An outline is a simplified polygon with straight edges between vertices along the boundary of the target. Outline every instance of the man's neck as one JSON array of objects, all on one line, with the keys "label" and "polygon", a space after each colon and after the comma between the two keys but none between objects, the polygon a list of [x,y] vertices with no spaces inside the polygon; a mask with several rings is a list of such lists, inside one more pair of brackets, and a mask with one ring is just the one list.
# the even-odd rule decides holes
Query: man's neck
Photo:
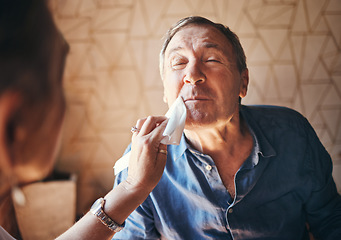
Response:
[{"label": "man's neck", "polygon": [[211,155],[220,151],[229,152],[229,154],[234,155],[234,151],[238,151],[239,146],[252,138],[247,125],[243,119],[238,117],[230,120],[223,123],[217,124],[213,126],[203,127],[203,126],[196,128],[189,129],[185,129],[185,135],[188,140],[190,145],[197,150],[203,153]]},{"label": "man's neck", "polygon": [[190,145],[199,151],[210,156],[214,161],[224,185],[233,199],[235,196],[235,187],[234,178],[238,170],[251,153],[253,145],[253,139],[246,122],[242,118],[233,119],[233,120],[215,127],[205,128],[202,127],[197,129],[185,129],[185,135],[188,140]]}]

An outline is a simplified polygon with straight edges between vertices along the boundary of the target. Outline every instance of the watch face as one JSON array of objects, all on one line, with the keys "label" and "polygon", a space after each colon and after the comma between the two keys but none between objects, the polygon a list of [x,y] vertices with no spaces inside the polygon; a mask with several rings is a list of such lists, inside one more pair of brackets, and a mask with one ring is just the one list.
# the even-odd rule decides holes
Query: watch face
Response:
[{"label": "watch face", "polygon": [[90,211],[93,213],[95,213],[99,210],[101,209],[102,205],[102,204],[104,200],[103,198],[100,198],[96,200],[91,207]]}]

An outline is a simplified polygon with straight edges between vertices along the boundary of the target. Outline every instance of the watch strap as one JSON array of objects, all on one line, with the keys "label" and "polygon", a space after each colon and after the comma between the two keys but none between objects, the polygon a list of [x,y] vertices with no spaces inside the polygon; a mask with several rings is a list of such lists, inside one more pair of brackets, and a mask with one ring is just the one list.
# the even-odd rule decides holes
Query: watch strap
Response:
[{"label": "watch strap", "polygon": [[[125,225],[125,221],[122,225],[118,224],[109,217],[104,211],[102,207],[97,210],[98,211],[92,212],[105,226],[106,226],[113,231],[117,233],[117,232],[121,231],[124,227]],[[105,200],[105,199],[102,200],[104,201],[102,205],[103,207]]]}]

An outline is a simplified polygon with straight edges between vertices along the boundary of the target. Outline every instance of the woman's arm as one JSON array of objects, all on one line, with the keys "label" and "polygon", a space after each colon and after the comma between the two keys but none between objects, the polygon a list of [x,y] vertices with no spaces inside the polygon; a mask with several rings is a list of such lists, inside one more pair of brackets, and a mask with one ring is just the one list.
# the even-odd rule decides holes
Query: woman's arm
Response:
[{"label": "woman's arm", "polygon": [[[128,171],[128,176],[126,180],[122,182],[112,190],[104,197],[105,203],[103,210],[109,217],[119,225],[123,224],[126,218],[144,201],[160,180],[166,163],[167,157],[165,153],[167,146],[160,143],[161,139],[163,138],[162,134],[166,126],[167,122],[166,117],[162,116],[160,117],[150,117],[138,120],[136,127],[141,130],[134,133],[132,137],[132,147]],[[71,239],[109,239],[113,236],[115,232],[111,230],[106,226],[92,213],[89,212],[84,216],[73,226],[58,238],[58,240]]]}]

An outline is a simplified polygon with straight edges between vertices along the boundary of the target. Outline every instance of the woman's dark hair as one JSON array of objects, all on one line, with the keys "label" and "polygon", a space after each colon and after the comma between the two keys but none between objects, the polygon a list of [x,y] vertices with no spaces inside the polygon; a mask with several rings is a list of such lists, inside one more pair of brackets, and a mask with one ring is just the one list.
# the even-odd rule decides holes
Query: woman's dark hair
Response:
[{"label": "woman's dark hair", "polygon": [[51,83],[49,82],[50,74],[49,61],[46,60],[51,58],[53,45],[56,37],[56,28],[47,5],[46,0],[1,0],[0,13],[0,74],[1,78],[0,83],[0,94],[7,90],[11,89],[22,92],[28,101],[36,102],[45,97],[49,96],[52,89]]}]

